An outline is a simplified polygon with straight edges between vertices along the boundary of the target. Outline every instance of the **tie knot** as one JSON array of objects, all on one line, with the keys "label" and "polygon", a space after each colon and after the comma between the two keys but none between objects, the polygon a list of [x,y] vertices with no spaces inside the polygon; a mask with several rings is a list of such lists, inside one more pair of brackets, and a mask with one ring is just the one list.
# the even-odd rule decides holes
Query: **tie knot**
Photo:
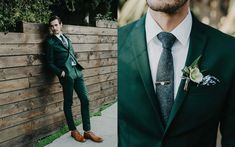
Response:
[{"label": "tie knot", "polygon": [[160,32],[157,36],[160,41],[161,41],[162,45],[163,48],[166,49],[170,50],[172,47],[176,39],[176,38],[173,34],[166,32]]}]

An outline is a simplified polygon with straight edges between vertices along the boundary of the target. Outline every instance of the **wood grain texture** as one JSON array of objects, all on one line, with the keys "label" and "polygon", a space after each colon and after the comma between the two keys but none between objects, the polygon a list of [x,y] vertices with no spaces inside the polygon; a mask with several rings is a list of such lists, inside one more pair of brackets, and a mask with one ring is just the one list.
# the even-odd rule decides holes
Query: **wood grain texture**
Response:
[{"label": "wood grain texture", "polygon": [[[41,107],[45,107],[45,104],[49,105],[63,101],[63,97],[62,92],[57,92],[59,93],[56,93],[39,97],[37,97],[23,101],[15,102],[17,103],[12,103],[5,105],[0,106],[1,107],[0,118],[5,118],[2,120],[6,121],[7,120],[6,117],[21,114],[19,113],[30,111]],[[117,88],[115,85],[114,87],[110,87],[99,92],[93,92],[89,93],[89,100],[94,100],[99,99],[106,96],[111,95],[117,92]],[[74,93],[74,94],[74,98],[76,101],[77,97],[76,93]],[[2,127],[3,123],[0,128],[3,129]],[[13,119],[12,121],[14,121]],[[6,126],[8,126],[7,124]]]},{"label": "wood grain texture", "polygon": [[17,90],[22,89],[29,88],[29,83],[28,78],[24,78],[22,79],[18,79],[14,80],[4,81],[0,82],[0,93],[8,92]]},{"label": "wood grain texture", "polygon": [[[46,48],[43,48],[43,44],[33,43],[31,44],[1,44],[0,49],[0,56],[6,56],[25,55],[36,55],[40,54],[44,55],[46,51]],[[101,51],[106,51],[117,50],[117,44],[115,43],[102,43],[96,44],[78,43],[73,43],[74,50],[79,53],[82,52]]]},{"label": "wood grain texture", "polygon": [[[7,34],[0,32],[0,36],[1,40],[2,40],[0,44],[28,44],[43,43],[47,35],[43,34],[44,35],[37,34],[33,34],[15,33],[7,33]],[[111,36],[105,35],[84,35],[68,34],[67,36],[71,39],[73,43],[117,43],[117,36],[115,35]]]},{"label": "wood grain texture", "polygon": [[[110,25],[108,26],[113,26],[105,29],[96,27],[83,26],[69,25],[63,25],[63,31],[64,33],[73,34],[77,34],[94,35],[117,35],[117,23],[115,22],[109,22]],[[43,33],[47,33],[48,31],[48,26],[44,24],[31,23],[23,22],[23,32],[26,33],[36,34]],[[102,27],[104,26],[103,24]]]}]

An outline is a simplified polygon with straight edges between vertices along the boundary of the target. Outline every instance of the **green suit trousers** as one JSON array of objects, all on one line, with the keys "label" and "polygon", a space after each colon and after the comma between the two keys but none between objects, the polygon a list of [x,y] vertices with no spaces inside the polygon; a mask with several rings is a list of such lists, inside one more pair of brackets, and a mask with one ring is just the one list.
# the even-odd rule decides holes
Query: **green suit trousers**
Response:
[{"label": "green suit trousers", "polygon": [[75,77],[71,77],[65,70],[66,74],[65,77],[60,77],[59,79],[61,84],[63,88],[64,102],[64,111],[69,130],[75,130],[76,128],[73,118],[72,111],[71,106],[72,108],[73,100],[73,89],[74,89],[78,96],[80,100],[81,106],[81,111],[83,126],[83,130],[85,131],[89,131],[90,129],[90,122],[89,107],[88,92],[86,87],[84,83],[84,80],[82,71],[80,70],[75,66],[73,66],[73,70],[69,71],[72,72],[74,72],[76,76]]}]

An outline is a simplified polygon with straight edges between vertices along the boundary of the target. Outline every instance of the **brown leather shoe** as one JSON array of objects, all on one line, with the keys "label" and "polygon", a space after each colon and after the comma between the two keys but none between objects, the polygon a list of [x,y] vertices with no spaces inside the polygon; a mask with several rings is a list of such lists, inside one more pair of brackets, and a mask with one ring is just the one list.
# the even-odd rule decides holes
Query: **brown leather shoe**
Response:
[{"label": "brown leather shoe", "polygon": [[81,142],[85,142],[86,141],[84,137],[76,130],[72,131],[71,132],[71,136],[77,141]]},{"label": "brown leather shoe", "polygon": [[94,134],[93,132],[89,131],[88,132],[84,132],[84,138],[86,139],[90,139],[95,142],[101,142],[104,140],[102,138]]}]

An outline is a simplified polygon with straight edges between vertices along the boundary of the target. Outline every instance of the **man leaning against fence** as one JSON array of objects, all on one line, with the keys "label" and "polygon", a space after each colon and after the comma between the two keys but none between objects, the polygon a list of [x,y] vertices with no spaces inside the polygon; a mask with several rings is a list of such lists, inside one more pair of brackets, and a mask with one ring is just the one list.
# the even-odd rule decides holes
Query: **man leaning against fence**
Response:
[{"label": "man leaning against fence", "polygon": [[[74,50],[72,46],[71,40],[64,34],[62,32],[62,27],[63,25],[61,19],[57,16],[52,16],[49,20],[49,28],[52,33],[46,40],[47,54],[47,63],[50,70],[55,74],[56,74],[61,84],[63,89],[64,103],[64,112],[68,127],[71,132],[71,136],[76,140],[80,142],[85,142],[87,138],[95,142],[102,142],[103,140],[102,138],[96,135],[91,131],[89,111],[89,105],[88,94],[86,86],[84,83],[84,80],[82,70],[84,69],[78,62],[74,54]],[[74,122],[71,108],[73,103],[73,91],[74,89],[80,99],[81,107],[81,111],[84,134],[85,135],[81,135],[77,129]]]}]

